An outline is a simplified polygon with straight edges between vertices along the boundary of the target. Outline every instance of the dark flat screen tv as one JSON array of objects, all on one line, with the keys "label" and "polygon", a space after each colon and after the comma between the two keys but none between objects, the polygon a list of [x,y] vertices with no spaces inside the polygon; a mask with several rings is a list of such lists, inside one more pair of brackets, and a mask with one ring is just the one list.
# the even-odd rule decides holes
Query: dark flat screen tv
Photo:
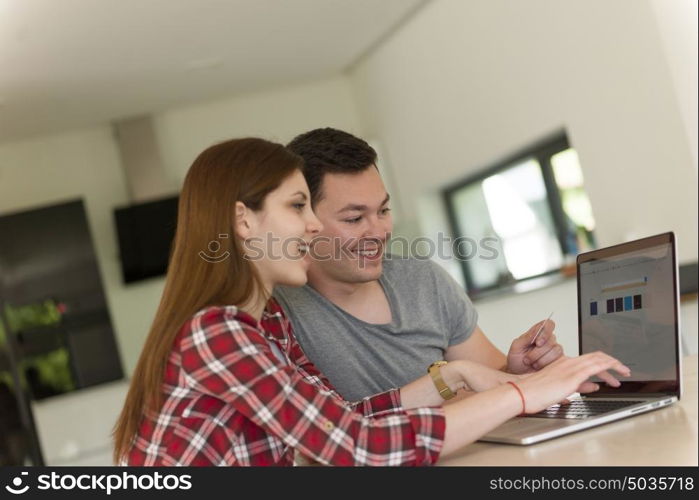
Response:
[{"label": "dark flat screen tv", "polygon": [[166,274],[171,245],[174,239],[177,216],[178,196],[166,198],[115,209],[114,213],[117,232],[122,274],[124,283],[130,283]]}]

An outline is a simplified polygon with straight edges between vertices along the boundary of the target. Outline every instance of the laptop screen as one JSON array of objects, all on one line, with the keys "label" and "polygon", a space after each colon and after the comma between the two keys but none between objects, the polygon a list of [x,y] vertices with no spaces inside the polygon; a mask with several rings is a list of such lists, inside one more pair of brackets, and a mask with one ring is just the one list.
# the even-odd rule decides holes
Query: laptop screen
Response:
[{"label": "laptop screen", "polygon": [[622,378],[622,387],[615,389],[602,384],[598,394],[625,392],[659,393],[660,392],[679,392],[679,378],[676,265],[673,233],[656,236],[578,255],[578,298],[579,338],[581,354],[600,350],[618,359],[632,370],[631,376]]}]

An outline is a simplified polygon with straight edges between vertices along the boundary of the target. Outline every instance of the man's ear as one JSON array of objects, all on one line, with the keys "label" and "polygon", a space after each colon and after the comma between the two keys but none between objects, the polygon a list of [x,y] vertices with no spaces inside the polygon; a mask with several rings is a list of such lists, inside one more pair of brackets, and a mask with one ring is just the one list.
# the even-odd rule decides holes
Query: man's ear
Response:
[{"label": "man's ear", "polygon": [[236,236],[244,240],[250,238],[252,235],[252,212],[245,204],[239,201],[236,201],[234,211],[234,217],[233,226]]}]

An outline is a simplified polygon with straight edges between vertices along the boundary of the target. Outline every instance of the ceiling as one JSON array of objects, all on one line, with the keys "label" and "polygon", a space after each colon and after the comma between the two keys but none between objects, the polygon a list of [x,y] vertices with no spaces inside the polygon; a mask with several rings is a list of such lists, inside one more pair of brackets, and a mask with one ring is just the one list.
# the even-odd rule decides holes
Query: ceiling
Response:
[{"label": "ceiling", "polygon": [[163,110],[199,101],[316,79],[341,73],[374,47],[429,0],[0,0],[0,142],[90,125]]}]

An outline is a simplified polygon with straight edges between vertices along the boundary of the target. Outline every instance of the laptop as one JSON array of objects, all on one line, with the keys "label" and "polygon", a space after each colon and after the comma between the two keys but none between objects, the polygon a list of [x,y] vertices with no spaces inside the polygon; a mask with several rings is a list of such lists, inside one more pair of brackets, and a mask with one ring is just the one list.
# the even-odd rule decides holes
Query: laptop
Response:
[{"label": "laptop", "polygon": [[621,387],[613,388],[594,376],[593,381],[600,383],[600,391],[573,397],[570,405],[554,405],[539,413],[512,419],[486,434],[481,441],[528,445],[661,408],[678,401],[681,396],[681,372],[678,278],[675,234],[670,232],[580,254],[577,258],[577,287],[579,352],[583,354],[600,350],[618,359],[631,369],[631,377],[620,377]]}]

